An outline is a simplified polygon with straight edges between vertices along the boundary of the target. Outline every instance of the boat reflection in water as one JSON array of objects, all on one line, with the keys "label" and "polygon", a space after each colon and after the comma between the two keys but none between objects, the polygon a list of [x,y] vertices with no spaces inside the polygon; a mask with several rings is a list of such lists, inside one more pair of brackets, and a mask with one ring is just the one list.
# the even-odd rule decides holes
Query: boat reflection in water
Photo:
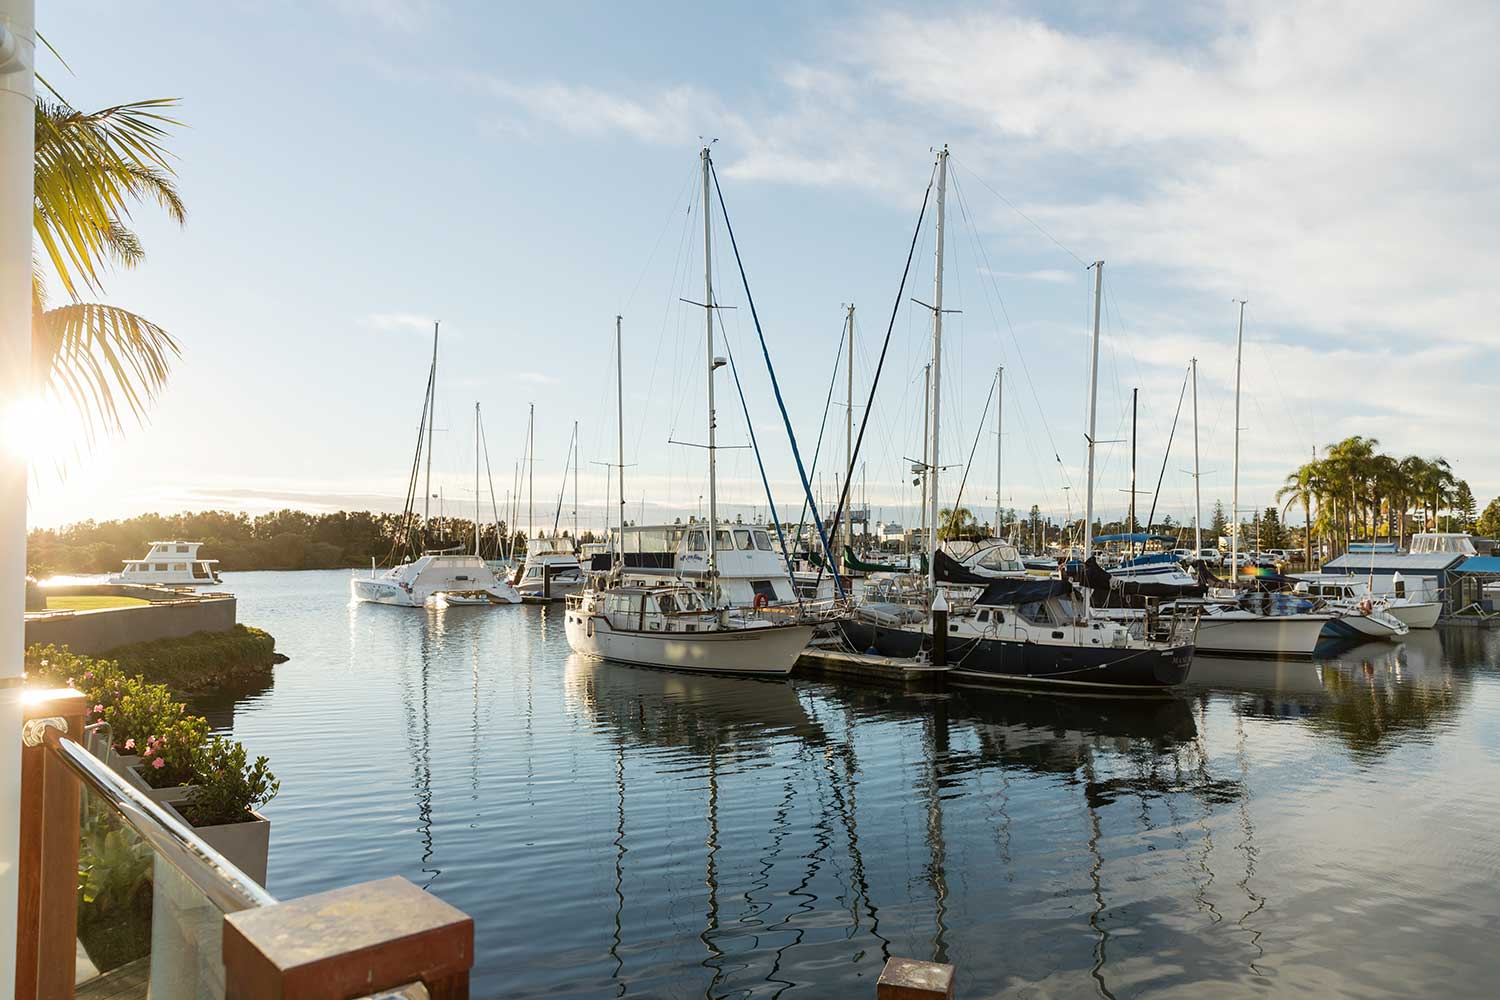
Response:
[{"label": "boat reflection in water", "polygon": [[[1117,886],[1133,883],[1154,838],[1197,839],[1183,828],[1238,802],[1242,782],[1212,776],[1189,702],[1174,698],[1103,699],[965,689],[939,694],[683,674],[573,658],[566,665],[567,709],[614,739],[616,748],[615,937],[610,947],[619,978],[651,992],[630,956],[674,947],[670,940],[636,941],[631,914],[661,907],[661,886],[678,886],[666,905],[674,914],[702,914],[693,934],[713,975],[708,995],[731,995],[844,970],[851,989],[893,953],[958,963],[963,976],[994,983],[998,962],[1011,975],[1045,978],[1059,974],[1055,950],[1044,963],[1024,942],[1042,921],[1075,935],[1083,908],[1092,941],[1071,954],[1072,971],[1106,988],[1112,906]],[[698,790],[671,793],[677,837],[668,847],[655,814],[665,776],[689,779]],[[1054,865],[1053,889],[996,904],[1039,865]],[[664,875],[696,840],[697,883]],[[1206,871],[1212,844],[1196,847],[1192,866]],[[1247,823],[1236,842],[1254,841]],[[829,906],[845,910],[842,920],[831,920]],[[702,840],[682,835],[701,826]]]}]

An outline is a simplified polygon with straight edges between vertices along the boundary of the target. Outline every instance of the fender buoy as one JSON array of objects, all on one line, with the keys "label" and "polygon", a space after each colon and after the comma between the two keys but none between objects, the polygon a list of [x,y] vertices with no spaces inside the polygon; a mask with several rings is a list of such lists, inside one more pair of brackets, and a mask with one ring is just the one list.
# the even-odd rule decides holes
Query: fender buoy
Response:
[{"label": "fender buoy", "polygon": [[757,611],[765,608],[769,605],[769,601],[766,595],[757,593],[755,596],[753,602],[753,606]]}]

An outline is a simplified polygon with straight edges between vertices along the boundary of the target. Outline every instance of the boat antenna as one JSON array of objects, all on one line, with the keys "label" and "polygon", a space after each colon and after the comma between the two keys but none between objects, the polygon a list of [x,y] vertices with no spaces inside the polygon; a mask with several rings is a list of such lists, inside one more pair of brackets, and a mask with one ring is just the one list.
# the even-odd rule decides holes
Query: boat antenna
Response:
[{"label": "boat antenna", "polygon": [[1238,559],[1239,526],[1238,509],[1240,421],[1242,349],[1243,345],[1243,324],[1244,310],[1247,300],[1235,300],[1239,306],[1235,372],[1235,396],[1234,419],[1231,539],[1231,564],[1230,571],[1231,579],[1237,579],[1239,574]]}]

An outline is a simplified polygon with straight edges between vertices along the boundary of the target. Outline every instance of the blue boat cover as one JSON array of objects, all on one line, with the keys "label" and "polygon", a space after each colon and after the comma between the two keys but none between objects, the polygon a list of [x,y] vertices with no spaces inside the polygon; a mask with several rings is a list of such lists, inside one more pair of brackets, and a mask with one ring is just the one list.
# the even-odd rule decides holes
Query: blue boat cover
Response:
[{"label": "blue boat cover", "polygon": [[976,605],[991,606],[1012,606],[1038,602],[1051,598],[1071,595],[1072,585],[1066,581],[1054,579],[1020,578],[1006,578],[990,581],[983,592],[975,601]]},{"label": "blue boat cover", "polygon": [[1095,536],[1092,541],[1101,543],[1106,542],[1121,542],[1144,543],[1155,541],[1165,543],[1175,543],[1177,539],[1171,536],[1137,532],[1133,533],[1114,534]]}]

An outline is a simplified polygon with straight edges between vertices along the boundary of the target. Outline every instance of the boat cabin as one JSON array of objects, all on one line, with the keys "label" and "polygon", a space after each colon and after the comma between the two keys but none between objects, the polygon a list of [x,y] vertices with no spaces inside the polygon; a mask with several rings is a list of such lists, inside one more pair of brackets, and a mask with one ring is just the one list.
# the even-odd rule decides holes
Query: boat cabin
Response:
[{"label": "boat cabin", "polygon": [[614,631],[695,633],[714,630],[718,618],[708,607],[700,593],[691,587],[652,588],[627,586],[604,591],[594,597],[593,613],[604,617]]},{"label": "boat cabin", "polygon": [[[733,607],[753,607],[756,603],[787,604],[797,603],[782,555],[766,525],[721,522],[714,533],[720,593]],[[626,583],[648,586],[667,580],[706,580],[708,567],[709,527],[705,521],[680,525],[625,526],[622,534],[616,528]]]},{"label": "boat cabin", "polygon": [[197,559],[197,553],[203,542],[154,541],[144,559],[125,560],[121,573],[109,579],[109,583],[124,584],[190,585],[199,584],[216,584],[221,582],[214,568],[218,560]]}]

